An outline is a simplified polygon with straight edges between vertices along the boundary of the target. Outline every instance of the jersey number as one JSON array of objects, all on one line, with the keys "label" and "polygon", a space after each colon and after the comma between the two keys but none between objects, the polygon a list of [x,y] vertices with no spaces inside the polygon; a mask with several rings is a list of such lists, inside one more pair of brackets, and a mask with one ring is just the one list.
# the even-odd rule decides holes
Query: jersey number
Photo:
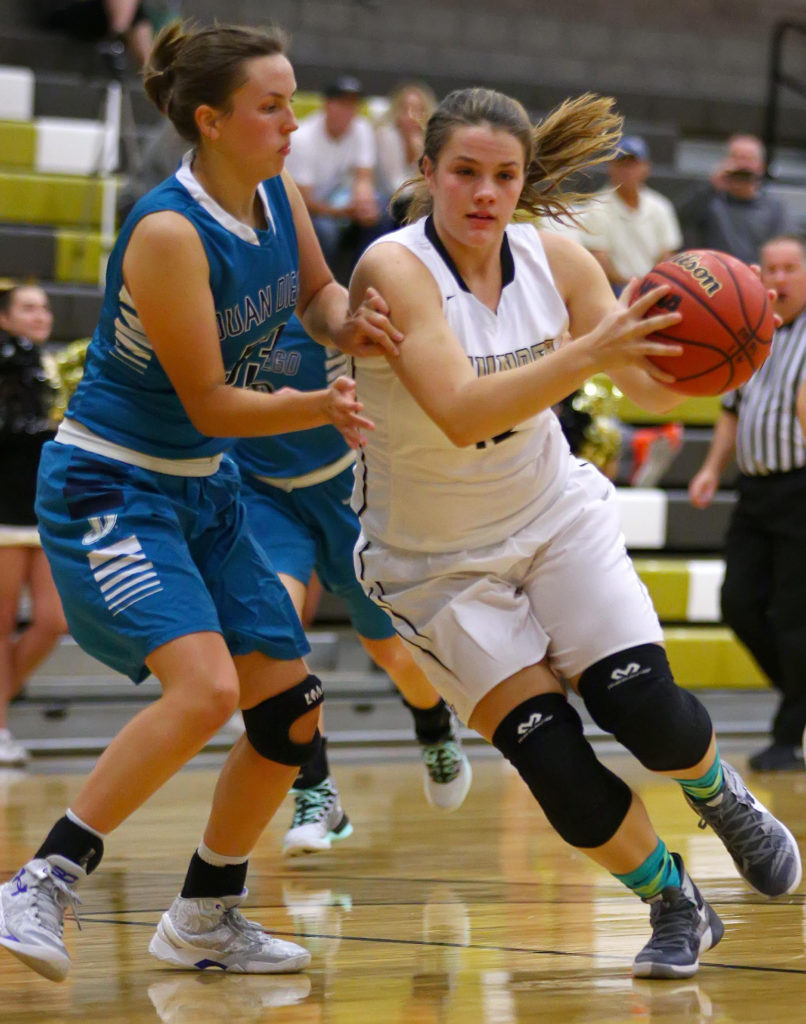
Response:
[{"label": "jersey number", "polygon": [[[270,334],[251,343],[245,347],[226,375],[226,383],[233,386],[248,387],[252,384],[264,360],[272,351],[277,342],[284,325],[273,330]],[[260,361],[249,362],[250,358],[255,354],[261,357]],[[243,369],[243,379],[239,380]]]}]

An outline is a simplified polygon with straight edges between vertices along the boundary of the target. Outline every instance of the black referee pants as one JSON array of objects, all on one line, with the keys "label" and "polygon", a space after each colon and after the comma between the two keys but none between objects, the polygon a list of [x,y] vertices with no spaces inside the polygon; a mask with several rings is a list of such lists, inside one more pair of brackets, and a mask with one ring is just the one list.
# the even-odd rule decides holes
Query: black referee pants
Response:
[{"label": "black referee pants", "polygon": [[800,745],[806,723],[806,468],[790,472],[758,477],[742,476],[738,485],[739,495],[727,536],[725,549],[726,573],[721,595],[722,616],[782,695],[772,728],[774,742]]}]

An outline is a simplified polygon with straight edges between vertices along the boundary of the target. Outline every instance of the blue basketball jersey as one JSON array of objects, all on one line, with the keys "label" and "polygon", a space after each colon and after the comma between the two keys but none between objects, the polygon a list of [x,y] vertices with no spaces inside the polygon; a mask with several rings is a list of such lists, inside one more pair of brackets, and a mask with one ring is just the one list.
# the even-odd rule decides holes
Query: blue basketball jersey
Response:
[{"label": "blue basketball jersey", "polygon": [[[345,440],[335,427],[329,425],[304,431],[256,438],[240,439],[231,453],[242,469],[259,476],[282,478],[296,477],[337,461],[349,450]],[[283,329],[269,355],[262,362],[249,386],[268,391],[289,387],[302,391],[311,391],[325,388],[333,379],[346,371],[346,357],[337,350],[323,347],[308,335],[298,318],[294,314]]]},{"label": "blue basketball jersey", "polygon": [[[125,221],[109,259],[105,296],[99,323],[87,352],[85,373],[69,405],[66,415],[108,440],[154,457],[187,459],[216,455],[231,446],[231,439],[206,437],[194,428],[144,332],[122,274],[123,257],[132,232],[142,218],[156,211],[175,211],[186,217],[197,229],[207,255],[219,337],[228,384],[249,387],[271,360],[276,338],[296,306],[298,291],[298,249],[291,208],[280,176],[265,181],[259,189],[269,228],[257,231],[235,220],[206,193],[191,172],[189,154],[177,172],[139,200]],[[188,339],[188,359],[192,359],[192,339]]]}]

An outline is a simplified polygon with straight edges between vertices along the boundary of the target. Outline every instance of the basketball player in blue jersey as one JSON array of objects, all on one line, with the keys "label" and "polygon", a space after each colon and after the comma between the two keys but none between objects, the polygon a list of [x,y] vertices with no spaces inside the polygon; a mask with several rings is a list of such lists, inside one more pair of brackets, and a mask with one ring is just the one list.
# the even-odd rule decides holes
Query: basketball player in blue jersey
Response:
[{"label": "basketball player in blue jersey", "polygon": [[[311,575],[315,571],[326,589],[344,599],[350,618],[365,649],[396,685],[411,712],[425,767],[425,791],[430,804],[452,811],[462,804],[471,782],[470,764],[461,750],[452,715],[398,637],[386,613],[366,597],[356,578],[351,554],[358,536],[358,520],[350,505],[355,455],[338,431],[326,425],[318,429],[239,441],[231,453],[242,474],[242,493],[250,527],[290,595],[297,613],[301,615]],[[292,790],[295,803],[293,822],[284,839],[283,852],[289,857],[329,849],[333,839],[345,838],[353,831],[330,773],[324,739],[315,757],[302,768]],[[346,356],[334,349],[327,350],[310,338],[297,318],[293,316],[281,333],[269,359],[265,360],[249,386],[271,392],[290,386],[302,391],[322,389],[345,369]]]},{"label": "basketball player in blue jersey", "polygon": [[[372,245],[361,258],[351,285],[356,304],[368,285],[380,289],[406,339],[397,360],[369,359],[355,366],[359,396],[377,427],[358,460],[354,501],[362,525],[355,566],[368,594],[384,608],[435,686],[465,721],[495,745],[515,766],[561,837],[603,866],[650,905],[652,937],[633,962],[637,977],[687,977],[697,972],[699,955],[720,940],[724,925],[688,876],[681,858],[660,841],[637,794],[598,761],[564,692],[567,685],[578,691],[593,719],[649,768],[678,780],[689,803],[720,837],[749,885],[770,897],[792,892],[801,880],[800,856],[792,834],[753,798],[733,768],[720,760],[709,715],[697,698],[674,684],[656,615],[625,551],[612,485],[598,471],[572,457],[551,407],[597,371],[606,371],[631,398],[660,412],[679,402],[645,357],[670,351],[647,337],[680,319],[674,314],[642,318],[665,291],[659,288],[633,302],[634,282],[619,305],[596,261],[572,240],[512,221],[515,213],[561,215],[583,197],[563,189],[568,175],[610,155],[620,133],[611,100],[588,96],[566,103],[534,128],[520,104],[499,93],[475,88],[451,93],[430,117],[408,225]],[[572,340],[555,348],[568,328]]]},{"label": "basketball player in blue jersey", "polygon": [[63,980],[71,964],[62,937],[64,911],[79,900],[75,889],[101,861],[105,837],[196,753],[240,706],[246,727],[220,773],[203,839],[193,854],[181,894],[162,917],[149,949],[155,957],[176,967],[262,973],[300,970],[311,958],[303,947],[273,938],[241,915],[248,855],[303,765],[316,755],[321,684],[305,667],[306,639],[287,594],[245,524],[237,469],[223,453],[234,438],[333,425],[355,446],[372,424],[362,416],[352,381],[343,377],[316,391],[266,394],[244,387],[271,354],[279,332],[295,309],[313,337],[357,354],[394,350],[401,337],[388,321],[382,299],[371,291],[350,315],[345,290],[335,283],[322,256],[301,197],[282,169],[296,124],[290,104],[297,84],[279,33],[224,26],[186,30],[176,22],[159,34],[145,76],[146,92],[194,148],[177,173],[143,198],[129,214],[110,257],[102,313],[87,355],[86,373],[41,461],[37,506],[42,539],[74,638],[90,653],[138,682],[152,672],[161,682],[162,697],[134,717],[106,749],[65,815],[57,821],[31,860],[0,891],[0,944],[48,979]]}]

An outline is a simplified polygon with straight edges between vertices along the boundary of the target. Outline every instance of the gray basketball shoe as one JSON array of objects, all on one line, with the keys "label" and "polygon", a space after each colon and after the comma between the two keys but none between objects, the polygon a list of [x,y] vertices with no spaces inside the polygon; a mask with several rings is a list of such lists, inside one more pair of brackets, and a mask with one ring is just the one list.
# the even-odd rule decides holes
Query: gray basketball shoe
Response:
[{"label": "gray basketball shoe", "polygon": [[764,807],[747,788],[739,775],[731,765],[722,761],[725,786],[716,796],[707,801],[697,800],[685,794],[687,801],[700,817],[700,828],[711,826],[733,859],[738,871],[751,887],[761,894],[773,897],[791,893],[799,886],[802,875],[801,859],[797,844],[791,832]]},{"label": "gray basketball shoe", "polygon": [[234,973],[257,974],[296,972],[309,965],[311,958],[310,953],[300,945],[271,937],[258,923],[246,920],[237,908],[246,899],[243,895],[200,899],[176,897],[170,909],[163,914],[149,945],[149,952],[157,959],[177,967],[196,970],[217,969]]},{"label": "gray basketball shoe", "polygon": [[22,867],[14,877],[0,887],[0,944],[28,966],[50,980],[58,982],[65,978],[70,968],[70,958],[63,941],[63,926],[65,910],[70,906],[75,916],[75,906],[81,902],[74,889],[87,876],[83,869],[67,859],[57,855],[51,855],[46,858],[35,858]]},{"label": "gray basketball shoe", "polygon": [[665,887],[659,896],[647,901],[650,905],[651,938],[634,960],[632,972],[635,977],[658,978],[685,978],[695,974],[699,966],[699,955],[717,944],[723,936],[724,926],[717,914],[704,899],[687,874],[681,856],[676,853],[671,853],[680,873],[681,885]]}]

